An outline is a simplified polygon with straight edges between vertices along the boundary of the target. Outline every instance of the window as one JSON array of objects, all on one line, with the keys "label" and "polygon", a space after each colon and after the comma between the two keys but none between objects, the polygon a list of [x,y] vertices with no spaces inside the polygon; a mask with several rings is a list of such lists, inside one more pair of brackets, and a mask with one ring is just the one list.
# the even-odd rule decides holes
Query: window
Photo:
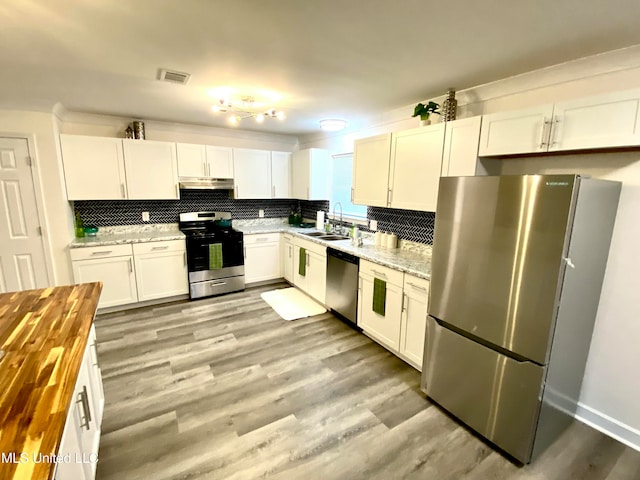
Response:
[{"label": "window", "polygon": [[[330,209],[330,215],[333,213],[335,204],[340,201],[343,212],[343,218],[350,221],[357,220],[366,221],[367,215],[367,206],[355,205],[351,203],[351,198],[352,178],[353,170],[352,166],[353,160],[353,153],[348,154],[334,155],[331,160],[331,186]],[[337,216],[340,208],[335,211]]]}]

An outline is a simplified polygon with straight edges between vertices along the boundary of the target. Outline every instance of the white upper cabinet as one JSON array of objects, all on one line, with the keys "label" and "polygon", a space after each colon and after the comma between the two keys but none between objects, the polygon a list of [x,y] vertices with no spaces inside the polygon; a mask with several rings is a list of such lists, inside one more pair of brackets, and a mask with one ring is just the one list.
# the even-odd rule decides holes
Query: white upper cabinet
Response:
[{"label": "white upper cabinet", "polygon": [[580,149],[634,146],[640,145],[640,90],[632,90],[565,102],[555,104],[553,121],[549,143],[549,151],[573,150]]},{"label": "white upper cabinet", "polygon": [[175,143],[145,140],[124,139],[123,141],[128,192],[128,199],[179,199],[178,175]]},{"label": "white upper cabinet", "polygon": [[291,188],[291,160],[292,154],[289,152],[283,152],[273,151],[271,154],[271,165],[272,187],[272,198],[290,198]]},{"label": "white upper cabinet", "polygon": [[391,144],[391,134],[384,134],[354,141],[353,174],[353,186],[352,203],[362,205],[386,207],[388,203],[389,172]]},{"label": "white upper cabinet", "polygon": [[206,176],[221,179],[231,179],[234,177],[233,150],[231,147],[221,147],[206,145]]},{"label": "white upper cabinet", "polygon": [[484,116],[482,123],[479,156],[485,156],[522,154],[540,152],[636,146],[640,145],[640,90],[632,90],[591,97],[517,111],[492,114]]},{"label": "white upper cabinet", "polygon": [[203,177],[207,176],[207,160],[205,146],[203,145],[193,144],[177,143],[176,147],[178,167],[178,173],[179,177]]},{"label": "white upper cabinet", "polygon": [[445,128],[445,135],[441,177],[451,176],[476,176],[477,170],[479,139],[482,120],[482,116],[476,116],[468,118],[447,122]]},{"label": "white upper cabinet", "polygon": [[60,138],[68,200],[112,200],[127,199],[126,184],[122,139],[114,138],[85,136],[61,134]]},{"label": "white upper cabinet", "polygon": [[305,200],[328,200],[330,197],[329,171],[330,165],[328,151],[321,149],[313,148],[294,152],[292,162],[292,197]]},{"label": "white upper cabinet", "polygon": [[272,197],[271,168],[271,152],[263,150],[243,149],[234,149],[234,170],[235,198],[240,199],[267,199]]},{"label": "white upper cabinet", "polygon": [[391,163],[389,180],[390,190],[389,197],[390,207],[394,208],[429,211],[435,211],[437,202],[438,187],[441,170],[445,123],[402,131],[392,135]]},{"label": "white upper cabinet", "polygon": [[531,153],[547,151],[549,130],[551,124],[553,109],[553,105],[549,104],[523,110],[504,112],[483,116],[480,139],[479,156],[485,156]]}]

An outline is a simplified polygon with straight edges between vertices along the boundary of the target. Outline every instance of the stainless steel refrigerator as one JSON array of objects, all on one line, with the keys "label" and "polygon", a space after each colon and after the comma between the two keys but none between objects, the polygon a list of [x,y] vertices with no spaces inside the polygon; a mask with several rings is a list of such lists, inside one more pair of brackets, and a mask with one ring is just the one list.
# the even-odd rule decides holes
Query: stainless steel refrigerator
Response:
[{"label": "stainless steel refrigerator", "polygon": [[520,462],[527,463],[556,438],[570,422],[576,410],[600,295],[621,187],[620,183],[587,178],[576,175],[527,175],[523,176],[452,177],[440,180],[433,249],[431,282],[421,388],[427,396]]}]

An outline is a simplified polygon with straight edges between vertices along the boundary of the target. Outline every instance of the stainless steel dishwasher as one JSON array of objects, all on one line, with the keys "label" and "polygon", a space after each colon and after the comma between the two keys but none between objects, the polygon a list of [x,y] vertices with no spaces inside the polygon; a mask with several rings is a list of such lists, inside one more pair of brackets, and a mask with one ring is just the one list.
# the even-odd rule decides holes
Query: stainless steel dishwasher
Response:
[{"label": "stainless steel dishwasher", "polygon": [[331,248],[327,248],[326,305],[335,313],[355,326],[357,326],[357,305],[358,283],[359,261],[359,257]]}]

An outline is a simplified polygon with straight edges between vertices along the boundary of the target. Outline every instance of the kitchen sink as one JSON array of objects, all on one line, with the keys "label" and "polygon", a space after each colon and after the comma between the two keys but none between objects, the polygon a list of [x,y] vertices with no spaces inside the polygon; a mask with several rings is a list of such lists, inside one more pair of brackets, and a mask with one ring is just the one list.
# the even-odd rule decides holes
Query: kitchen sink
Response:
[{"label": "kitchen sink", "polygon": [[326,236],[328,234],[324,232],[314,231],[315,232],[303,233],[303,234],[307,236],[316,237]]},{"label": "kitchen sink", "polygon": [[337,235],[326,235],[322,236],[316,237],[322,240],[329,241],[346,240],[350,238],[349,236]]}]

